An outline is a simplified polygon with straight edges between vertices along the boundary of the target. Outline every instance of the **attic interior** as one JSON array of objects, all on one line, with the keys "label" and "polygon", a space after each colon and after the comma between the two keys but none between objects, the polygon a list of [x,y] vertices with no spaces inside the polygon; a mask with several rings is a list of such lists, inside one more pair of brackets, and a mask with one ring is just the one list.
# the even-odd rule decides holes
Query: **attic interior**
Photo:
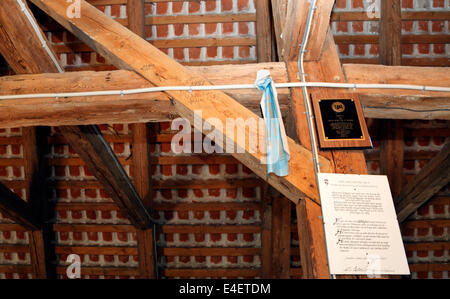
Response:
[{"label": "attic interior", "polygon": [[[65,279],[72,255],[80,256],[82,279],[175,278],[329,278],[319,196],[312,159],[314,155],[302,88],[277,88],[279,106],[289,140],[291,173],[285,177],[268,176],[259,156],[249,151],[244,141],[245,152],[236,154],[199,152],[175,154],[171,143],[181,128],[171,123],[180,116],[193,122],[194,111],[202,109],[204,118],[261,118],[261,92],[257,88],[204,91],[162,91],[149,93],[102,95],[96,94],[74,97],[26,97],[7,99],[1,96],[129,90],[162,86],[190,86],[254,84],[258,70],[269,70],[275,83],[301,82],[298,59],[303,58],[307,82],[367,84],[399,84],[450,87],[450,0],[339,0],[335,1],[317,0],[311,26],[307,22],[311,3],[306,0],[73,0],[1,0],[0,8],[0,279]],[[387,175],[393,198],[411,275],[386,277],[398,279],[449,279],[450,175],[450,92],[424,90],[309,87],[310,94],[329,98],[352,94],[360,99],[373,148],[320,150],[318,156],[323,173]],[[298,55],[307,26],[311,29],[306,53]],[[222,128],[221,135],[237,146],[241,143]],[[193,137],[189,148],[197,147]]]}]

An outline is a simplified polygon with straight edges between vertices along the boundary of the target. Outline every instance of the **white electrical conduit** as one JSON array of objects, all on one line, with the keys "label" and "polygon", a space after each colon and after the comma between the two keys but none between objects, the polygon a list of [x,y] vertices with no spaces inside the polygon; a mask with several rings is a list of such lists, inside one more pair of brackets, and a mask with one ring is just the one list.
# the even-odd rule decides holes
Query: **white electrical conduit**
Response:
[{"label": "white electrical conduit", "polygon": [[[232,85],[221,85],[199,86],[167,86],[144,88],[134,89],[114,90],[79,92],[53,93],[22,94],[18,95],[0,95],[0,100],[26,99],[41,98],[64,98],[75,97],[98,96],[128,95],[159,92],[176,91],[199,91],[222,90],[228,90],[251,89],[255,88],[255,84],[234,84]],[[294,82],[290,83],[276,83],[275,88],[289,88],[312,87],[334,88],[353,89],[386,89],[411,90],[441,92],[450,92],[450,87],[427,86],[415,85],[387,84],[365,84],[343,83],[313,82]]]}]

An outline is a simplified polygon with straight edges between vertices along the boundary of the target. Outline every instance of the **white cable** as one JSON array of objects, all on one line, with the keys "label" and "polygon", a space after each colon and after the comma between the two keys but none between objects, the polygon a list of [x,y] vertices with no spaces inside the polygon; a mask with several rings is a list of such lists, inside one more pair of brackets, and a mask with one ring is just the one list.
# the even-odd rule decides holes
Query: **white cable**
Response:
[{"label": "white cable", "polygon": [[28,10],[25,4],[22,0],[16,0],[22,11],[28,20],[30,24],[33,28],[41,44],[41,45],[45,50],[52,61],[55,65],[58,70],[59,73],[63,73],[64,71],[59,64],[57,59],[51,50],[48,46],[46,40],[42,34],[42,33],[38,25],[33,17]]},{"label": "white cable", "polygon": [[[52,93],[21,94],[19,95],[0,95],[0,100],[24,99],[41,98],[64,98],[75,97],[98,96],[128,95],[159,92],[176,91],[198,91],[227,90],[250,89],[255,88],[254,84],[233,84],[231,85],[190,86],[167,86],[144,88],[135,89],[115,90],[80,92]],[[275,88],[290,88],[313,87],[333,88],[354,89],[386,89],[409,90],[444,92],[450,92],[450,87],[429,86],[415,85],[387,84],[366,84],[344,83],[314,82],[293,82],[289,83],[276,83]]]}]

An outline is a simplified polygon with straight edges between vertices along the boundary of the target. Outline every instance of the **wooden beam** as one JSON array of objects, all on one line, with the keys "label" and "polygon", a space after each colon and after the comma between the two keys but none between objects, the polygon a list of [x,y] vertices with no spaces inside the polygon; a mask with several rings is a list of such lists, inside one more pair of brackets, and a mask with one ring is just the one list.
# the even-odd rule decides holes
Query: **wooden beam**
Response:
[{"label": "wooden beam", "polygon": [[[283,56],[286,61],[296,61],[298,58],[299,51],[302,41],[306,26],[306,22],[310,5],[309,0],[290,0],[288,4],[286,20],[283,33],[283,46],[284,52]],[[308,49],[304,57],[305,61],[316,60],[320,59],[322,51],[323,45],[325,41],[330,21],[331,12],[335,1],[323,0],[318,0],[316,3],[316,8],[312,22],[310,38],[308,42]]]},{"label": "wooden beam", "polygon": [[268,62],[272,61],[272,28],[271,19],[270,4],[270,0],[260,0],[255,2],[256,14],[256,25],[257,47],[257,56],[258,62]]},{"label": "wooden beam", "polygon": [[108,143],[107,144],[100,131],[96,126],[64,126],[59,128],[71,145],[77,152],[86,164],[88,168],[131,222],[137,227],[143,229],[149,228],[152,225],[151,218],[124,170]]},{"label": "wooden beam", "polygon": [[40,229],[41,225],[40,220],[36,219],[34,215],[30,205],[21,198],[2,183],[0,183],[0,209],[1,213],[5,215],[9,218],[21,225],[27,230],[32,231]]},{"label": "wooden beam", "polygon": [[380,163],[381,173],[387,175],[389,182],[391,191],[394,198],[398,196],[403,186],[403,175],[404,153],[404,131],[401,120],[387,120],[382,128],[384,138],[381,143],[380,156]]},{"label": "wooden beam", "polygon": [[[5,100],[0,101],[0,128],[11,127],[41,125],[45,126],[148,122],[167,121],[179,116],[165,93],[153,93],[140,95],[84,97],[62,99],[48,98],[39,99]],[[149,87],[148,81],[132,71],[119,70],[102,72],[81,72],[58,74],[21,75],[0,77],[0,95],[40,93],[50,93],[132,89]],[[400,119],[450,119],[450,100],[450,93],[400,90],[368,89],[370,90],[356,90],[362,103],[366,118]],[[353,83],[377,83],[446,86],[450,83],[449,68],[364,65],[347,64],[343,66],[347,81]],[[270,70],[275,82],[280,83],[288,82],[286,66],[282,63],[263,63],[265,64],[212,66],[204,67],[189,67],[188,69],[210,79],[213,84],[228,84],[253,83],[256,72],[260,69]],[[227,93],[256,114],[260,113],[260,93],[257,89],[228,91]],[[278,89],[280,106],[283,115],[286,116],[289,110],[289,89]],[[230,74],[228,78],[221,76],[222,72]]]},{"label": "wooden beam", "polygon": [[47,196],[47,191],[45,182],[46,166],[45,154],[47,145],[46,140],[47,135],[44,128],[28,127],[22,129],[22,143],[24,159],[24,172],[26,185],[25,188],[26,198],[32,209],[36,218],[41,220],[43,223],[41,230],[29,232],[29,249],[33,272],[33,277],[39,279],[54,278],[54,270],[51,263],[47,261],[52,260],[52,247],[51,238],[52,226],[49,220],[54,216],[50,214],[51,208]]},{"label": "wooden beam", "polygon": [[271,0],[272,9],[273,25],[274,28],[277,47],[277,50],[279,61],[282,61],[284,53],[283,48],[283,37],[282,39],[284,27],[286,20],[288,0]]},{"label": "wooden beam", "polygon": [[266,279],[273,278],[272,273],[272,263],[273,259],[272,252],[272,203],[273,203],[269,185],[266,182],[261,188],[261,278]]},{"label": "wooden beam", "polygon": [[[66,14],[67,4],[54,0],[45,1],[33,0],[35,4],[46,12],[67,29],[102,55],[117,67],[136,71],[156,86],[185,85],[211,85],[209,81],[202,77],[191,72],[175,61],[148,43],[96,9],[85,1],[81,1],[81,19],[69,19]],[[217,133],[224,135],[224,140],[232,140],[236,148],[242,148],[246,152],[242,154],[233,154],[236,158],[262,178],[267,178],[267,168],[262,162],[262,153],[252,153],[247,145],[235,139],[234,134],[215,126],[211,119],[218,120],[225,125],[227,119],[253,119],[257,121],[259,117],[222,92],[217,91],[199,92],[170,91],[166,93],[173,99],[175,109],[199,129],[204,122],[214,128]],[[282,178],[271,175],[268,179],[269,183],[290,199],[296,203],[301,195],[305,194],[313,200],[318,200],[318,195],[311,158],[311,152],[296,144],[293,140],[288,140],[291,156],[289,165],[290,175]],[[238,125],[237,129],[241,132],[246,132],[246,141],[251,136],[259,136],[258,130],[245,128],[244,124]],[[202,111],[202,123],[198,122],[194,124],[194,115],[200,116],[198,111]],[[329,169],[330,165],[328,160],[320,159],[325,171]]]},{"label": "wooden beam", "polygon": [[[151,185],[151,172],[150,149],[149,141],[150,133],[149,125],[145,123],[141,123],[132,125],[132,156],[134,185],[147,210],[152,210]],[[146,279],[155,278],[154,251],[153,228],[149,228],[144,230],[138,229],[136,233],[138,249],[140,277]],[[127,0],[127,12],[129,25],[128,28],[141,37],[145,37],[145,12],[144,0]]]},{"label": "wooden beam", "polygon": [[291,236],[291,202],[282,196],[279,195],[274,197],[272,203],[272,278],[283,279],[289,279]]},{"label": "wooden beam", "polygon": [[400,194],[395,200],[396,204],[397,215],[399,222],[403,222],[410,215],[426,202],[440,190],[450,182],[450,143],[447,143],[441,151],[429,162],[425,166],[402,190]]},{"label": "wooden beam", "polygon": [[381,64],[388,65],[400,65],[402,57],[401,50],[401,37],[402,33],[401,12],[401,0],[381,0],[381,16],[379,24],[380,24],[379,46],[380,60]]}]

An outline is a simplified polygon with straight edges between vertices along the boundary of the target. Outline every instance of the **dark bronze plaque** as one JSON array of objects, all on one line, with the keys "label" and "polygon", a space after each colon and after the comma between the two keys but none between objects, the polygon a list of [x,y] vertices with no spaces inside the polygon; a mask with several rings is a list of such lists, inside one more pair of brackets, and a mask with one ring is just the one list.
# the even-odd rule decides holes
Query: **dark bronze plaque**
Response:
[{"label": "dark bronze plaque", "polygon": [[358,96],[352,93],[339,93],[339,96],[329,98],[322,96],[322,92],[316,92],[311,95],[314,109],[316,125],[318,132],[319,145],[323,149],[330,148],[371,148],[372,145],[363,113]]},{"label": "dark bronze plaque", "polygon": [[325,139],[331,140],[336,139],[362,139],[363,135],[355,103],[352,99],[327,99],[325,100],[319,100],[320,111],[325,135]]}]

